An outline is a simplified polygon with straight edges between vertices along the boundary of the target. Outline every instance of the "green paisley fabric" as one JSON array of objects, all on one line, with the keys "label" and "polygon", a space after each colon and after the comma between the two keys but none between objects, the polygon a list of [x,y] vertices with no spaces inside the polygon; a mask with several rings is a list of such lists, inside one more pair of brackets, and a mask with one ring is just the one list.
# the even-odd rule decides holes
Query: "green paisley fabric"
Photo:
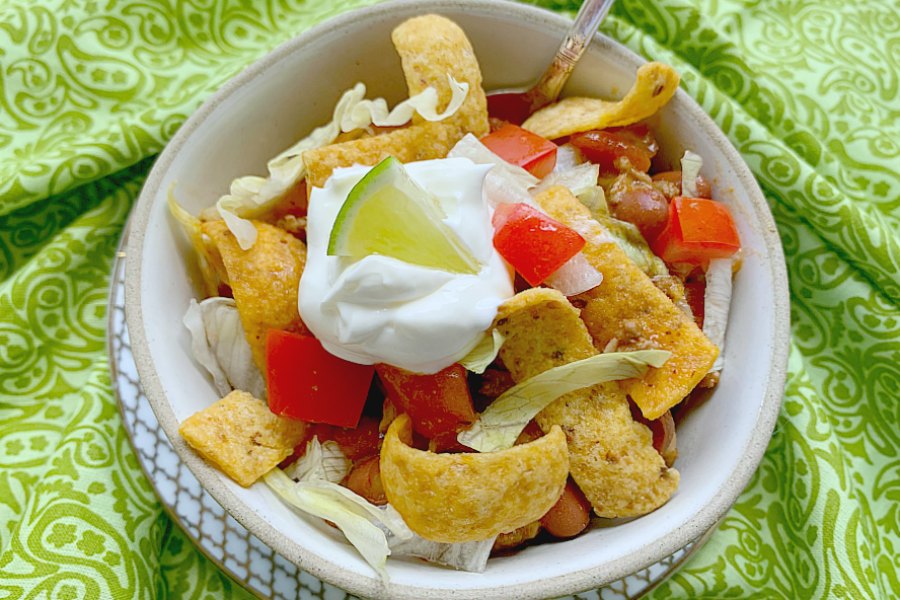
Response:
[{"label": "green paisley fabric", "polygon": [[[273,47],[326,18],[372,0],[178,0],[47,1],[0,1],[0,599],[153,598],[243,598],[248,596],[199,553],[162,511],[130,450],[110,388],[105,332],[109,275],[118,239],[154,156],[193,110],[228,78]],[[602,30],[644,56],[669,62],[683,74],[683,87],[714,118],[747,160],[768,198],[784,244],[790,279],[793,339],[784,407],[768,451],[752,482],[709,543],[653,594],[657,598],[891,598],[900,596],[900,240],[900,9],[897,0],[619,0]],[[577,10],[577,1],[545,0],[534,3],[559,11]]]}]

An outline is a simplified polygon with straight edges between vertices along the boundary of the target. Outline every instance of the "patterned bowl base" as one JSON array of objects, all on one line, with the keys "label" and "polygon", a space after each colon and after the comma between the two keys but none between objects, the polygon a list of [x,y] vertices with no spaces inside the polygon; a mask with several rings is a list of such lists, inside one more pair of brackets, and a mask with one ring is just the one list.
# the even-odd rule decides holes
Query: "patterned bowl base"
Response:
[{"label": "patterned bowl base", "polygon": [[[354,597],[306,573],[267,546],[235,520],[207,493],[177,455],[163,432],[141,388],[131,350],[124,312],[124,280],[127,227],[113,272],[108,329],[112,382],[129,438],[140,464],[166,511],[205,556],[215,563],[237,583],[259,597],[286,600],[300,597],[342,600]],[[700,539],[685,546],[660,562],[602,588],[578,594],[578,600],[627,600],[641,597],[671,574],[705,542],[712,530]]]}]

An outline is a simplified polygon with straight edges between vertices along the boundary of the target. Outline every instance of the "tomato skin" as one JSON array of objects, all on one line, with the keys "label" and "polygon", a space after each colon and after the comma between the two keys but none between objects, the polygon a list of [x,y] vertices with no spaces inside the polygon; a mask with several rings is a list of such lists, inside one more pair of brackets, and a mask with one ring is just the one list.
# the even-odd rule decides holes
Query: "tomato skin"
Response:
[{"label": "tomato skin", "polygon": [[578,233],[525,203],[500,204],[496,209],[492,221],[495,231],[493,239],[493,246],[509,264],[532,286],[537,286],[579,252],[585,246],[585,241]]},{"label": "tomato skin", "polygon": [[554,143],[544,138],[510,123],[509,122],[480,140],[486,147],[509,163],[514,164],[523,168],[538,178],[543,178],[552,171],[556,163],[557,147]]},{"label": "tomato skin", "polygon": [[467,374],[465,368],[456,363],[434,374],[418,374],[385,364],[378,364],[375,368],[384,386],[388,398],[394,405],[399,413],[407,413],[412,421],[413,430],[430,439],[441,438],[465,428],[475,422],[476,416],[467,382]]},{"label": "tomato skin", "polygon": [[651,249],[667,263],[685,263],[706,266],[711,259],[729,257],[740,249],[740,240],[731,213],[726,205],[712,200],[692,198],[676,197],[671,201],[668,220],[664,229],[651,244]]},{"label": "tomato skin", "polygon": [[347,458],[354,461],[379,454],[383,437],[379,430],[380,420],[363,414],[355,428],[331,427],[328,432],[320,436],[320,441],[331,439],[337,443]]},{"label": "tomato skin", "polygon": [[625,127],[608,128],[601,130],[594,130],[573,134],[569,139],[569,143],[578,148],[586,159],[599,165],[601,172],[608,173],[622,170],[616,163],[619,158],[627,158],[633,169],[642,172],[647,172],[651,165],[651,160],[656,154],[658,150],[658,145],[646,125],[641,124]]},{"label": "tomato skin", "polygon": [[269,409],[275,414],[314,423],[325,423],[342,427],[357,427],[368,393],[374,370],[373,366],[350,363],[328,353],[314,337],[276,330],[269,330],[266,343],[266,373]]}]

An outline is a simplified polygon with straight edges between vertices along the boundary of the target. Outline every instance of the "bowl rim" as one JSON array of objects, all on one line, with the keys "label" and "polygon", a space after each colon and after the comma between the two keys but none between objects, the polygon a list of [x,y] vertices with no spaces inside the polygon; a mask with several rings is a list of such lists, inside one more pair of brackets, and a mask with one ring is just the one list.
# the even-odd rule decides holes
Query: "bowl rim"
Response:
[{"label": "bowl rim", "polygon": [[[675,95],[704,136],[722,151],[727,163],[735,167],[735,175],[747,195],[755,217],[762,227],[759,233],[770,253],[769,265],[773,288],[774,335],[769,376],[754,430],[745,444],[742,461],[710,502],[694,513],[683,526],[663,539],[650,540],[632,552],[607,562],[603,566],[500,587],[455,589],[413,586],[389,582],[383,585],[378,578],[349,571],[291,539],[254,513],[219,479],[218,471],[195,453],[178,434],[179,423],[168,402],[152,359],[144,327],[140,289],[143,249],[148,222],[163,179],[184,144],[224,100],[301,47],[329,35],[355,21],[395,13],[407,15],[454,10],[488,15],[509,14],[561,34],[571,22],[565,17],[544,9],[505,0],[392,0],[338,14],[280,45],[225,83],[188,118],[158,157],[143,187],[129,223],[130,240],[126,258],[125,301],[127,326],[141,383],[152,408],[178,455],[206,489],[235,519],[274,550],[313,575],[353,594],[371,597],[410,598],[537,598],[575,593],[605,585],[654,564],[713,528],[727,513],[754,474],[767,447],[780,410],[786,378],[790,332],[788,282],[782,246],[774,220],[758,184],[739,153],[703,109],[680,88]],[[646,61],[614,40],[597,33],[591,41],[635,69]]]}]

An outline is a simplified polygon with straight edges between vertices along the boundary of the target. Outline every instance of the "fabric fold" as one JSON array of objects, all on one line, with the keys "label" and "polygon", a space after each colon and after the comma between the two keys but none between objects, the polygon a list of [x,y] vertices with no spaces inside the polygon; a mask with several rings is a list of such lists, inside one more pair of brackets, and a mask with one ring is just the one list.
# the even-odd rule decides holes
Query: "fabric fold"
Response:
[{"label": "fabric fold", "polygon": [[[0,589],[16,596],[148,598],[214,597],[245,598],[248,594],[204,556],[164,512],[130,449],[111,389],[105,346],[109,277],[118,238],[154,157],[188,117],[216,88],[275,46],[327,18],[367,4],[373,0],[179,3],[170,7],[132,0],[115,3],[11,0],[0,7],[0,511]],[[896,500],[900,491],[896,391],[900,376],[900,125],[897,102],[900,60],[892,48],[899,23],[891,3],[858,4],[803,0],[749,3],[743,0],[618,0],[602,31],[645,57],[670,63],[682,74],[682,86],[725,132],[757,177],[770,204],[783,243],[790,280],[793,337],[783,412],[757,474],[706,546],[652,595],[656,598],[782,597],[819,598],[841,596],[888,599],[900,595],[895,553],[900,543]],[[536,0],[530,3],[573,15],[578,0]],[[327,588],[305,573],[298,586],[322,598]]]}]

